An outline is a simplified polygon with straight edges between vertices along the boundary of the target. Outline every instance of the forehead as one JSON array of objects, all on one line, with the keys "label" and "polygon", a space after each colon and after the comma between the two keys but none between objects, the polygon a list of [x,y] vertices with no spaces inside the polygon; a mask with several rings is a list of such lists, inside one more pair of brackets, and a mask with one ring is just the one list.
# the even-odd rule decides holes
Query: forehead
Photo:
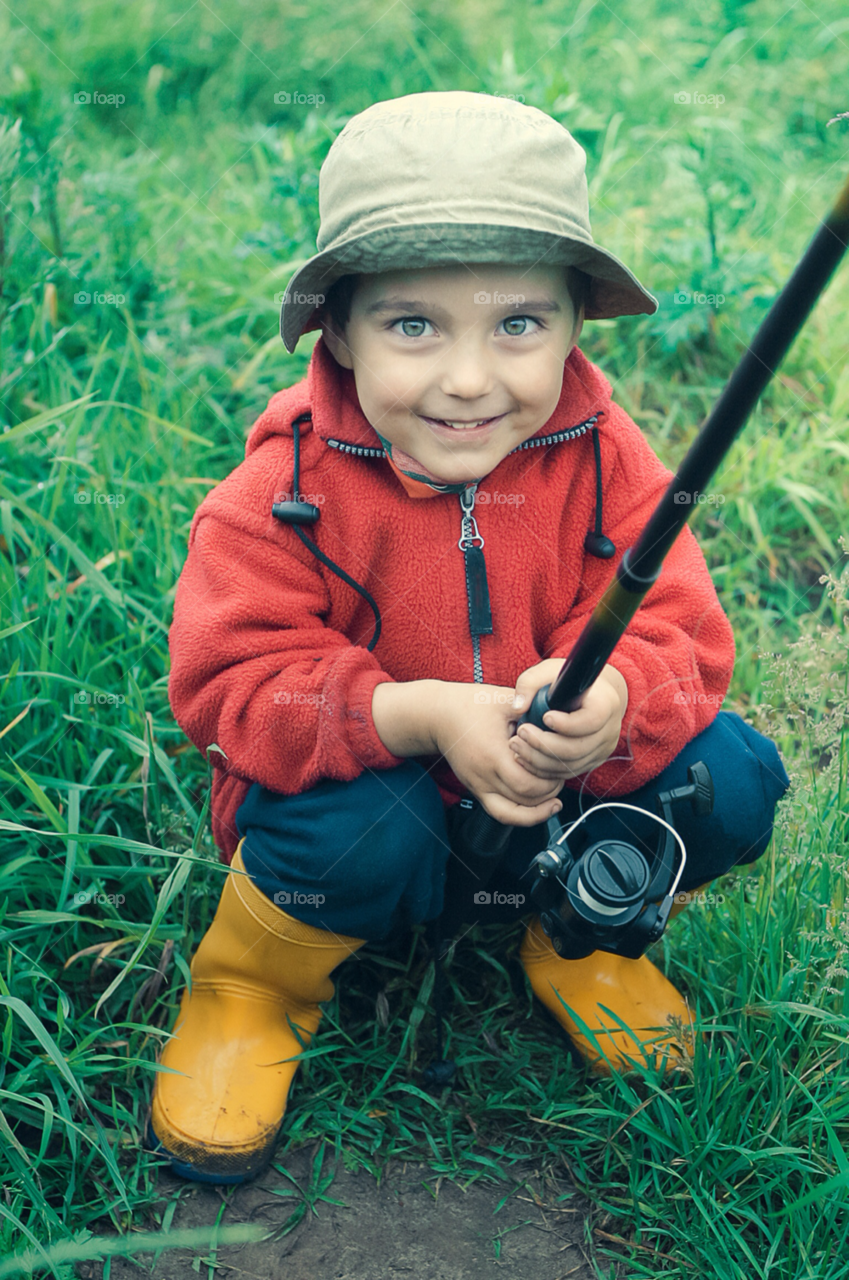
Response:
[{"label": "forehead", "polygon": [[359,277],[356,292],[357,307],[367,307],[390,295],[426,299],[431,297],[445,299],[447,295],[461,296],[468,292],[474,293],[498,289],[506,293],[540,296],[550,296],[554,302],[568,297],[567,268],[560,264],[524,266],[509,264],[460,264],[444,267],[396,270]]}]

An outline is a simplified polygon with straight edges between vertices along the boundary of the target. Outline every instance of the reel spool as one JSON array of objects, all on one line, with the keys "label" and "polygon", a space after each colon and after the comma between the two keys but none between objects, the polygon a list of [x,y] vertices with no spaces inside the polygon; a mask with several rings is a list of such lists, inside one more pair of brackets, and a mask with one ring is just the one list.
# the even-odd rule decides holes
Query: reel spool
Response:
[{"label": "reel spool", "polygon": [[[565,829],[552,822],[549,828],[560,832],[530,864],[536,875],[529,897],[539,910],[542,926],[558,955],[568,959],[580,959],[599,949],[637,960],[663,934],[686,861],[686,848],[674,825],[672,806],[688,799],[696,816],[706,816],[713,810],[714,790],[709,768],[701,760],[688,768],[688,785],[657,794],[658,814],[629,804],[609,802],[594,807]],[[569,841],[589,816],[605,809],[631,810],[650,818],[663,828],[651,864],[639,847],[619,838],[598,840],[582,850],[570,848]],[[681,856],[675,869],[675,846]]]}]

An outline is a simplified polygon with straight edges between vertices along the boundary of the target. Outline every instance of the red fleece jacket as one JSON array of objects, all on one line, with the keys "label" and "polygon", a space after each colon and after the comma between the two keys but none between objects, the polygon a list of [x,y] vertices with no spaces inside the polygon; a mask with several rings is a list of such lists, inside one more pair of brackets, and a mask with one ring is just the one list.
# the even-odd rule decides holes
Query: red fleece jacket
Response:
[{"label": "red fleece jacket", "polygon": [[[387,769],[402,763],[380,741],[371,716],[372,691],[382,681],[474,681],[458,494],[436,494],[421,502],[400,481],[358,403],[352,372],[340,368],[319,338],[305,380],[274,395],[248,435],[245,460],[205,497],[194,518],[170,631],[170,701],[178,723],[202,753],[215,742],[228,757],[213,752],[213,834],[228,862],[238,841],[234,815],[254,780],[277,793],[298,794],[325,778],[353,780],[365,769]],[[512,687],[521,673],[544,658],[566,657],[626,548],[634,542],[670,477],[629,416],[611,400],[608,380],[576,347],[566,362],[560,400],[551,418],[531,440],[509,455],[479,484],[474,512],[485,547],[494,634],[479,639],[484,683]],[[634,790],[659,773],[714,718],[731,679],[735,643],[695,538],[685,529],[611,659],[628,684],[629,702],[615,756],[591,774],[592,793],[618,795]],[[367,651],[375,619],[365,599],[323,565],[270,510],[293,483],[293,419],[309,410],[313,420],[300,428],[300,492],[321,508],[321,518],[309,532],[323,552],[373,595],[382,614],[382,633],[374,652]],[[585,554],[582,543],[595,517],[595,472],[591,433],[582,426],[597,417],[602,457],[604,530],[618,550],[608,562]],[[433,774],[446,805],[456,802],[464,790],[442,757],[418,758]],[[382,451],[358,456],[338,443]]]}]

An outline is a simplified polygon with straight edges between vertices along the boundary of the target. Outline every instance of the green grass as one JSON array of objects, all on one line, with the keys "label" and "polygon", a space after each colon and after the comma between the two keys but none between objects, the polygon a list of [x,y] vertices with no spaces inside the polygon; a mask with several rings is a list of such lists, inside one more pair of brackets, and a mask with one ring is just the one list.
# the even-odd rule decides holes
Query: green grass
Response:
[{"label": "green grass", "polygon": [[[37,1250],[44,1271],[65,1278],[92,1232],[152,1229],[157,1163],[138,1146],[156,1051],[171,1024],[192,952],[212,915],[223,875],[207,830],[207,766],[175,725],[167,703],[167,629],[191,517],[204,493],[241,459],[246,431],[273,392],[304,375],[311,340],[290,358],[278,340],[276,295],[315,244],[318,164],[347,117],[379,98],[439,87],[515,94],[564,120],[588,151],[594,231],[662,300],[657,316],[587,325],[582,343],[669,466],[678,460],[849,168],[849,125],[826,122],[845,109],[848,23],[842,4],[721,3],[685,9],[662,1],[576,7],[435,4],[418,16],[404,6],[314,4],[282,15],[278,5],[176,8],[83,4],[58,25],[48,9],[27,2],[3,13],[0,137],[0,746],[0,1029],[0,1254]],[[846,928],[846,592],[821,580],[840,577],[849,483],[848,265],[843,266],[713,485],[724,499],[693,521],[739,641],[730,705],[777,738],[794,780],[772,848],[753,875],[723,880],[724,904],[685,912],[660,944],[665,967],[698,1004],[707,1038],[690,1079],[588,1081],[572,1064],[556,1031],[532,1008],[515,960],[516,930],[468,937],[450,960],[451,1040],[463,1086],[440,1100],[419,1088],[417,1071],[433,1051],[428,958],[422,945],[349,963],[295,1091],[282,1149],[324,1136],[347,1162],[379,1170],[391,1155],[428,1160],[435,1176],[496,1179],[521,1158],[566,1168],[594,1203],[594,1258],[600,1275],[613,1275],[619,1257],[633,1276],[828,1278],[849,1276]],[[125,95],[122,108],[72,105],[81,88]],[[273,103],[278,90],[324,94],[318,111]],[[675,104],[680,90],[725,95],[717,108]],[[680,290],[725,295],[718,308],[675,302]],[[121,306],[74,304],[78,292],[123,294]],[[100,905],[74,900],[85,890],[108,895]],[[117,499],[80,504],[81,492]]]}]

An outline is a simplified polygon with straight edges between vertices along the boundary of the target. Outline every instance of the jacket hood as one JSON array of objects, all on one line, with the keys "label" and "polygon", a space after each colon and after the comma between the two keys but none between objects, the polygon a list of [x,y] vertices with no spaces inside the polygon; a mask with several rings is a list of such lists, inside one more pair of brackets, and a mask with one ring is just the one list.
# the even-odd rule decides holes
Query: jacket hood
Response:
[{"label": "jacket hood", "polygon": [[[325,441],[332,439],[353,445],[383,450],[380,438],[363,413],[358,400],[353,372],[338,364],[320,337],[314,348],[306,377],[298,383],[275,394],[249,434],[246,444],[246,458],[273,435],[293,436],[292,421],[308,411],[312,416],[312,430]],[[566,361],[560,397],[552,416],[530,439],[535,439],[570,429],[603,412],[610,402],[611,386],[604,374],[575,346]]]}]

